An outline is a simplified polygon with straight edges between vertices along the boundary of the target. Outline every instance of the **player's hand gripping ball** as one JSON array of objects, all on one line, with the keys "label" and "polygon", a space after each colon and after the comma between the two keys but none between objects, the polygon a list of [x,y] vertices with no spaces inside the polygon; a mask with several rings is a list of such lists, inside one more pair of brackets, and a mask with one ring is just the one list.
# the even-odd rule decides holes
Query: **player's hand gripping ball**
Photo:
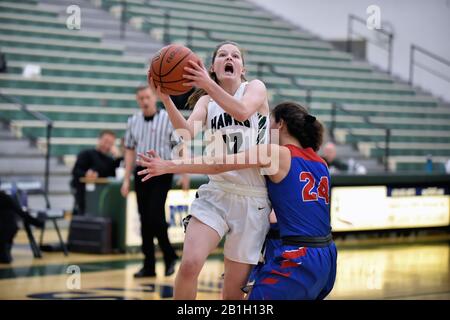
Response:
[{"label": "player's hand gripping ball", "polygon": [[183,78],[183,74],[187,74],[184,68],[186,67],[190,67],[189,60],[200,63],[200,58],[187,47],[177,44],[171,44],[161,49],[152,59],[150,64],[150,68],[148,72],[148,82],[152,78],[155,86],[160,88],[162,93],[175,96],[183,94],[193,89],[189,86],[185,86],[182,84],[190,82],[190,80]]}]

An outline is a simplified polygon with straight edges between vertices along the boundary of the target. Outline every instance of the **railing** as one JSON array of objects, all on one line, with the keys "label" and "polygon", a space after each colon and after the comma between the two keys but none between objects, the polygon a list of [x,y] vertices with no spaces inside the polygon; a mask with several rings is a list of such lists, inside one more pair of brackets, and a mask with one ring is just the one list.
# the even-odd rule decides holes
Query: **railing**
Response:
[{"label": "railing", "polygon": [[[353,53],[353,49],[351,39],[353,34],[359,35],[367,41],[382,49],[386,50],[386,48],[373,41],[357,33],[353,29],[353,21],[355,21],[364,24],[366,27],[366,20],[349,13],[347,23],[347,52]],[[392,72],[393,50],[393,42],[394,34],[382,29],[373,29],[374,31],[384,35],[388,37],[388,49],[387,47],[388,55],[388,73],[391,74]]]},{"label": "railing", "polygon": [[[126,32],[127,16],[127,11],[128,1],[126,0],[122,0],[121,5],[122,9],[121,10],[121,15],[120,34],[120,38],[123,39],[126,37],[125,32]],[[170,37],[169,33],[170,23],[170,10],[169,9],[165,10],[164,9],[163,37],[163,41],[164,45],[166,45],[170,44]],[[149,0],[147,0],[146,3],[149,7],[155,7],[159,9],[159,7],[152,4],[151,4]],[[142,19],[146,22],[151,23],[150,19],[147,16]]]},{"label": "railing", "polygon": [[215,37],[212,34],[211,36],[211,31],[207,29],[194,26],[190,24],[188,26],[187,32],[186,43],[187,47],[192,48],[193,44],[193,33],[194,31],[198,31],[203,32],[208,40],[220,42],[226,40],[221,38]]},{"label": "railing", "polygon": [[121,5],[122,8],[121,13],[120,33],[120,39],[124,39],[125,37],[126,28],[127,20],[127,2],[126,0],[122,0]]},{"label": "railing", "polygon": [[163,41],[165,45],[169,45],[170,43],[170,11],[168,10],[166,10],[164,14],[164,24],[163,29],[164,27],[163,36]]},{"label": "railing", "polygon": [[43,114],[39,112],[35,111],[29,110],[27,106],[23,103],[14,97],[6,95],[0,93],[0,97],[5,100],[9,102],[20,106],[21,110],[22,111],[30,115],[36,119],[42,121],[46,123],[46,141],[47,145],[45,158],[44,189],[46,205],[49,210],[50,206],[49,199],[48,197],[49,187],[49,178],[50,170],[49,165],[51,144],[50,140],[51,136],[51,132],[53,125],[53,121]]},{"label": "railing", "polygon": [[421,47],[411,43],[410,49],[410,53],[409,76],[409,84],[413,86],[414,66],[419,67],[428,72],[450,83],[450,78],[436,71],[417,63],[415,59],[414,59],[416,51],[421,53],[445,65],[450,67],[450,61],[431,52]]},{"label": "railing", "polygon": [[[170,10],[164,10],[163,13],[164,11],[163,33],[163,37],[162,39],[163,43],[165,46],[170,44],[171,43],[170,34],[170,18],[171,20]],[[148,17],[143,17],[143,21],[148,23],[148,24],[152,25],[152,22],[150,18]],[[149,6],[153,6],[149,3],[148,4]]]},{"label": "railing", "polygon": [[[368,116],[363,116],[358,114],[357,116],[361,117],[364,122],[376,128],[380,129],[385,130],[385,136],[384,159],[384,168],[385,172],[389,172],[389,167],[390,147],[391,129],[385,126],[378,124],[373,123]],[[334,102],[331,107],[331,115],[330,134],[332,141],[335,142],[335,135],[334,133],[336,126],[337,108],[341,111],[350,115],[357,115],[349,110],[346,110],[344,106],[340,103]]]}]

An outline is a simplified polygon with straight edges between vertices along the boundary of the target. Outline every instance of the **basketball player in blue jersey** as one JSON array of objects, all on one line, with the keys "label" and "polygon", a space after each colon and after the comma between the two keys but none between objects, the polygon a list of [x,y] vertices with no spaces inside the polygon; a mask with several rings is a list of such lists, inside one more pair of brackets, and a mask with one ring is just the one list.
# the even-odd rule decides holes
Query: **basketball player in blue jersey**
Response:
[{"label": "basketball player in blue jersey", "polygon": [[[210,182],[200,187],[190,210],[192,217],[187,225],[181,263],[175,280],[174,299],[195,299],[197,291],[197,282],[198,276],[208,256],[218,245],[221,239],[225,236],[224,251],[224,280],[223,295],[224,299],[243,299],[244,295],[240,288],[245,285],[252,266],[257,264],[269,225],[268,215],[271,211],[265,180],[257,168],[244,168],[238,171],[233,170],[210,176]],[[167,111],[174,128],[187,130],[191,138],[198,134],[197,129],[206,128],[209,134],[217,136],[220,146],[214,145],[213,153],[217,154],[242,152],[258,144],[268,144],[269,108],[266,86],[259,80],[246,81],[243,55],[238,45],[233,42],[224,42],[219,44],[213,54],[211,66],[208,71],[202,64],[191,62],[191,67],[185,68],[187,73],[184,77],[189,80],[188,86],[195,86],[197,89],[187,102],[194,108],[187,121],[168,96],[164,94],[150,82]]]},{"label": "basketball player in blue jersey", "polygon": [[[276,247],[276,242],[265,263],[256,273],[253,287],[249,296],[249,300],[278,299],[324,299],[332,290],[336,275],[336,266],[337,252],[336,247],[332,240],[329,209],[330,195],[329,191],[330,179],[328,168],[324,160],[315,153],[319,149],[322,142],[323,128],[319,121],[300,106],[289,103],[278,105],[273,111],[273,124],[271,128],[279,129],[280,149],[280,171],[274,176],[269,176],[267,183],[268,192],[276,215],[282,245]],[[283,156],[288,150],[290,158]]]},{"label": "basketball player in blue jersey", "polygon": [[[169,173],[203,173],[212,174],[246,168],[270,168],[273,163],[278,163],[266,176],[269,197],[276,215],[281,242],[273,242],[271,251],[266,252],[266,262],[260,267],[256,268],[253,275],[254,283],[249,299],[253,300],[272,299],[324,299],[333,288],[336,274],[337,251],[331,235],[330,212],[330,178],[326,162],[316,154],[322,144],[323,132],[323,125],[297,103],[286,102],[276,106],[272,112],[271,132],[277,132],[279,137],[279,145],[258,145],[244,152],[220,158],[189,159],[170,161],[162,160],[157,157],[152,158],[142,155],[138,164],[148,168],[140,172],[140,175],[154,176]],[[154,152],[150,152],[150,156],[155,156]]]}]

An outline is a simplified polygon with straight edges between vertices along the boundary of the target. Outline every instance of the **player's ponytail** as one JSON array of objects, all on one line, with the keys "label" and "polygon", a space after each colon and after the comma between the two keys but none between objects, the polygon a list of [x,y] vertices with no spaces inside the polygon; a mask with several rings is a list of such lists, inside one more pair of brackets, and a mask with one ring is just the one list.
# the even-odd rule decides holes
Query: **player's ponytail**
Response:
[{"label": "player's ponytail", "polygon": [[[190,108],[192,109],[200,98],[208,93],[203,89],[199,88],[198,88],[190,95],[187,101],[186,105]],[[237,47],[241,53],[242,61],[245,66],[244,56],[244,52],[242,48],[235,42],[231,41],[223,41],[217,45],[213,53],[211,65],[213,65],[218,52],[221,47],[226,44],[231,44]],[[209,76],[218,84],[220,83],[219,82],[215,73],[216,72],[209,71]],[[242,81],[246,81],[246,79],[244,75],[241,76]]]},{"label": "player's ponytail", "polygon": [[273,109],[272,114],[274,117],[276,122],[279,123],[282,119],[285,124],[289,133],[295,138],[296,138],[304,149],[310,147],[315,151],[319,151],[321,144],[322,146],[324,129],[323,125],[302,106],[293,102],[284,102],[279,104]]}]

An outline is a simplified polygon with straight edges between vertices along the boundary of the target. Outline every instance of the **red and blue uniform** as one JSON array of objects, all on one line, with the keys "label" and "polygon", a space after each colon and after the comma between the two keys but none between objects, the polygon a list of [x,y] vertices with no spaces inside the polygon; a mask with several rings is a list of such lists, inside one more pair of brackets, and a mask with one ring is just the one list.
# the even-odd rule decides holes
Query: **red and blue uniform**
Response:
[{"label": "red and blue uniform", "polygon": [[337,253],[336,247],[331,237],[330,210],[330,178],[328,168],[324,160],[315,153],[312,148],[303,149],[292,145],[285,145],[291,151],[291,167],[286,177],[280,183],[274,183],[267,179],[267,186],[270,199],[277,218],[278,225],[281,241],[276,242],[272,241],[270,247],[266,248],[265,263],[254,270],[252,276],[255,280],[249,300],[263,300],[321,299],[325,298],[331,291],[335,282]]}]

